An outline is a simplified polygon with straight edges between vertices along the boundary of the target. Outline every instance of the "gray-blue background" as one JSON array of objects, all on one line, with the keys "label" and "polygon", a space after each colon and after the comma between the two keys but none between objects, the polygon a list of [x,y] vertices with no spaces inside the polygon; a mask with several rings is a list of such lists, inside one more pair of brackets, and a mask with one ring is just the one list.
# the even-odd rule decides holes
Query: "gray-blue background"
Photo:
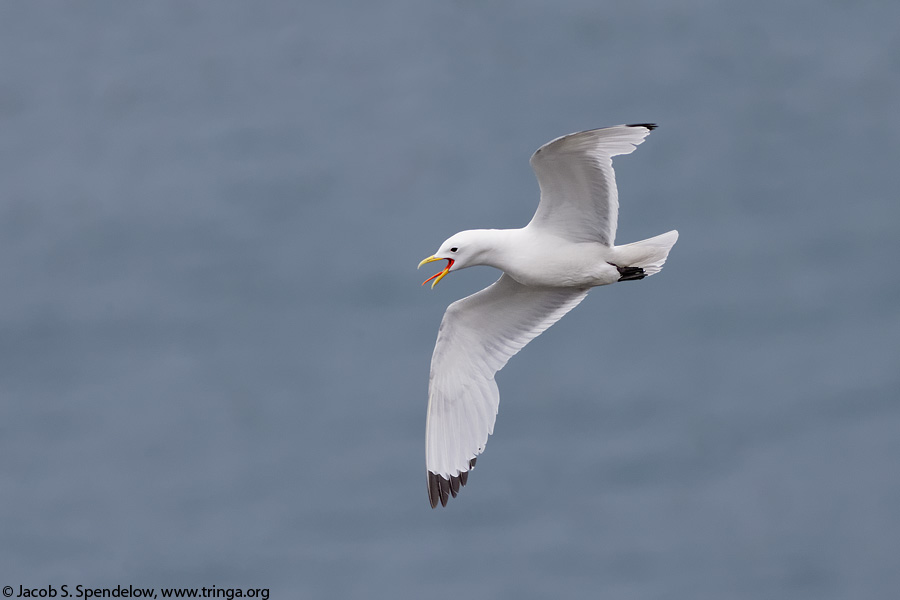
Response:
[{"label": "gray-blue background", "polygon": [[[885,1],[601,2],[358,0],[329,2],[2,3],[0,18],[0,585],[122,585],[270,587],[274,598],[886,598],[900,590],[900,312],[898,173],[900,150],[900,4]],[[637,152],[616,161],[622,205],[618,241],[625,243],[677,228],[682,236],[660,276],[594,291],[586,302],[517,356],[498,377],[503,399],[495,433],[463,493],[446,510],[429,510],[425,493],[424,426],[428,364],[444,306],[496,278],[486,267],[454,274],[430,292],[414,265],[460,228],[521,226],[531,217],[539,193],[527,160],[537,146],[568,131],[647,120],[661,125]]]}]

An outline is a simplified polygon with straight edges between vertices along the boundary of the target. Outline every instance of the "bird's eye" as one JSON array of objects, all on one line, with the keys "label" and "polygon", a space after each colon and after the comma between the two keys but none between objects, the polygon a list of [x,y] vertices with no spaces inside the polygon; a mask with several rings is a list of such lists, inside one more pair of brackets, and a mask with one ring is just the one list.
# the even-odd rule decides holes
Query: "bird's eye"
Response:
[{"label": "bird's eye", "polygon": [[452,252],[457,252],[458,248],[457,247],[453,247],[449,250]]}]

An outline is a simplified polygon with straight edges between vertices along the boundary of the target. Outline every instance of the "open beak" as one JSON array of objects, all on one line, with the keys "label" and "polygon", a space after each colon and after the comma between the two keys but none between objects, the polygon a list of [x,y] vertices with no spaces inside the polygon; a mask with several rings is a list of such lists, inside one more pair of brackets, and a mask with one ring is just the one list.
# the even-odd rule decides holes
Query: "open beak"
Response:
[{"label": "open beak", "polygon": [[448,263],[444,269],[426,280],[421,284],[423,285],[433,280],[432,288],[447,274],[454,263],[454,260],[449,258],[443,259],[434,256],[430,256],[419,263],[418,268],[427,263],[442,260],[447,260]]}]

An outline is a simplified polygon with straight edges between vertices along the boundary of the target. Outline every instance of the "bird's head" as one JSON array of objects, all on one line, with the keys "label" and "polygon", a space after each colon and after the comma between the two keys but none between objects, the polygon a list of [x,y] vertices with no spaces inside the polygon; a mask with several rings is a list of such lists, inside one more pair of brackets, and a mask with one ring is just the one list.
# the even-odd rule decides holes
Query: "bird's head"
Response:
[{"label": "bird's head", "polygon": [[433,280],[432,288],[444,277],[450,272],[477,264],[481,264],[478,260],[485,249],[483,244],[484,230],[470,230],[455,234],[446,240],[435,254],[421,261],[418,267],[431,262],[442,260],[448,261],[444,269],[424,281],[422,285]]}]

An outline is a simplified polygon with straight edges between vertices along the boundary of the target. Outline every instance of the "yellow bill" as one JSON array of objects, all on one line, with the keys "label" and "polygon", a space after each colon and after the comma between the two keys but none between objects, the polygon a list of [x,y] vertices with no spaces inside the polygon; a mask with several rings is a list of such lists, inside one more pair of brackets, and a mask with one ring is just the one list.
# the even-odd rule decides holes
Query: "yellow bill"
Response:
[{"label": "yellow bill", "polygon": [[449,258],[443,259],[434,256],[430,256],[419,263],[418,268],[427,263],[442,260],[446,260],[449,262],[443,270],[425,280],[422,284],[423,285],[433,280],[432,288],[447,274],[454,263],[454,260]]}]

